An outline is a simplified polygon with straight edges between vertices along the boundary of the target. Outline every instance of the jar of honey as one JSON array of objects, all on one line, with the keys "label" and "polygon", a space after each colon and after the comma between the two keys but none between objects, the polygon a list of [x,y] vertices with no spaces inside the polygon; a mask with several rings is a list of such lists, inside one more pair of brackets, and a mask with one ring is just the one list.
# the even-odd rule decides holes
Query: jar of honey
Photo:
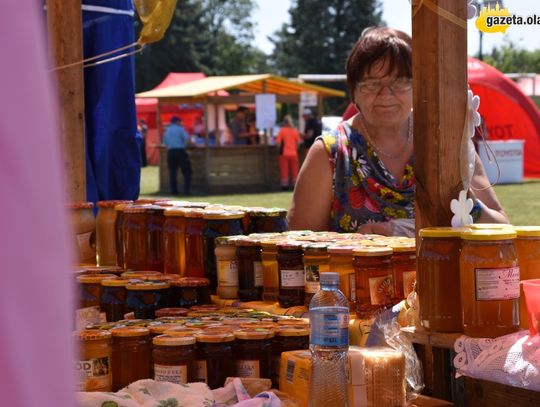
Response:
[{"label": "jar of honey", "polygon": [[505,335],[519,330],[519,318],[520,274],[514,242],[517,233],[511,229],[501,229],[497,230],[473,230],[461,232],[462,248],[460,259],[461,295],[463,311],[463,322],[464,334],[472,337],[493,338]]},{"label": "jar of honey", "polygon": [[[517,237],[514,243],[516,249],[520,271],[520,280],[540,279],[540,226],[515,226]],[[520,289],[520,326],[523,330],[529,328],[527,308],[522,286]]]},{"label": "jar of honey", "polygon": [[277,244],[281,239],[263,239],[261,242],[261,257],[263,269],[263,301],[274,303],[278,301],[279,291],[279,271],[277,259]]},{"label": "jar of honey", "polygon": [[79,292],[79,297],[78,308],[97,307],[99,310],[100,304],[100,300],[102,289],[101,284],[102,280],[116,277],[111,274],[84,274],[77,277],[76,279],[80,289]]},{"label": "jar of honey", "polygon": [[123,327],[110,330],[112,336],[112,391],[116,392],[126,386],[138,380],[150,378],[151,356],[151,348],[148,329],[141,327]]},{"label": "jar of honey", "polygon": [[233,353],[232,347],[235,338],[233,334],[229,332],[223,332],[201,333],[195,335],[197,342],[195,381],[205,382],[212,390],[223,386],[227,377],[234,376]]},{"label": "jar of honey", "polygon": [[309,349],[309,326],[284,326],[280,329],[276,330],[272,348],[272,357],[271,376],[273,387],[278,389],[279,385],[279,381],[281,358],[281,353],[284,352],[298,350],[305,350]]},{"label": "jar of honey", "polygon": [[420,242],[417,261],[416,290],[418,295],[420,324],[426,329],[435,332],[462,332],[462,316],[460,278],[459,268],[460,269],[461,234],[464,228],[438,227],[430,227],[419,230]]},{"label": "jar of honey", "polygon": [[189,277],[205,278],[204,251],[204,242],[203,238],[204,226],[203,213],[205,212],[201,209],[191,209],[185,211],[184,214],[186,224],[185,233],[186,268],[184,276]]},{"label": "jar of honey", "polygon": [[115,236],[116,258],[116,266],[124,268],[124,249],[125,251],[124,242],[124,224],[125,220],[124,211],[125,208],[131,205],[131,203],[124,204],[118,204],[113,207],[116,213],[115,228]]},{"label": "jar of honey", "polygon": [[115,205],[126,202],[124,201],[116,201],[98,201],[97,205],[99,209],[96,218],[96,242],[97,262],[98,266],[116,266],[116,236],[115,232],[116,212],[114,209]]},{"label": "jar of honey", "polygon": [[164,271],[163,258],[163,226],[165,219],[164,214],[165,208],[156,205],[152,205],[145,208],[147,219],[146,227],[147,231],[147,265],[146,269],[162,272]]},{"label": "jar of honey", "polygon": [[236,247],[233,238],[222,236],[224,237],[217,237],[215,241],[215,255],[217,266],[217,279],[218,277],[217,293],[221,299],[232,299],[237,298],[238,287],[239,283],[238,274],[238,267],[236,255]]},{"label": "jar of honey", "polygon": [[215,241],[216,237],[225,236],[240,235],[244,234],[242,222],[244,216],[244,212],[235,211],[231,212],[220,210],[205,210],[203,217],[205,225],[203,234],[204,238],[205,278],[209,278],[211,292],[216,292],[218,280],[217,275],[215,248],[216,248]]},{"label": "jar of honey", "polygon": [[126,287],[128,280],[121,278],[106,278],[101,281],[100,309],[106,314],[107,322],[115,322],[123,319],[127,311],[126,300]]},{"label": "jar of honey", "polygon": [[346,245],[332,245],[328,247],[329,259],[329,269],[333,272],[337,272],[339,276],[339,288],[349,301],[350,310],[355,309],[356,305],[356,277],[353,265],[353,250],[356,246]]},{"label": "jar of honey", "polygon": [[414,244],[398,244],[394,243],[390,246],[393,251],[392,261],[393,267],[394,297],[394,302],[397,303],[407,298],[409,294],[413,291],[416,280],[416,248]]},{"label": "jar of honey", "polygon": [[111,333],[103,330],[74,331],[74,336],[79,356],[75,363],[76,376],[79,381],[77,384],[77,391],[97,391],[106,392],[111,391]]},{"label": "jar of honey", "polygon": [[259,328],[257,329],[241,329],[234,332],[236,340],[234,349],[235,369],[235,375],[239,377],[252,378],[271,378],[271,360],[272,340],[274,336],[274,331]]},{"label": "jar of honey", "polygon": [[205,278],[187,277],[183,277],[171,280],[170,284],[171,286],[169,299],[170,298],[169,307],[190,307],[196,305],[208,304],[211,302],[209,286],[209,280]]},{"label": "jar of honey", "polygon": [[70,222],[73,232],[73,241],[75,252],[78,258],[79,264],[83,264],[96,265],[96,241],[95,243],[96,223],[93,211],[93,203],[89,202],[81,202],[79,203],[72,203],[68,204]]},{"label": "jar of honey", "polygon": [[359,319],[369,319],[374,317],[383,310],[392,306],[394,294],[393,291],[392,248],[388,247],[358,247],[353,250],[353,254],[354,258],[353,263],[356,274],[356,314]]},{"label": "jar of honey", "polygon": [[292,241],[281,241],[278,245],[277,259],[279,272],[279,295],[278,299],[280,307],[285,308],[304,305],[305,287],[305,281],[302,244],[291,240]]},{"label": "jar of honey", "polygon": [[165,308],[165,294],[170,285],[168,282],[158,282],[146,281],[130,280],[126,286],[127,292],[127,306],[128,310],[134,312],[135,318],[146,319],[154,319],[156,309]]},{"label": "jar of honey", "polygon": [[185,272],[185,266],[186,261],[185,254],[185,225],[184,210],[179,208],[171,208],[173,209],[168,209],[164,212],[165,220],[163,227],[163,251],[164,273],[171,274],[183,275]]},{"label": "jar of honey", "polygon": [[324,243],[314,243],[310,244],[304,245],[304,250],[303,261],[305,272],[305,294],[304,305],[308,307],[311,300],[320,287],[319,280],[320,273],[329,272],[329,262],[328,245]]},{"label": "jar of honey", "polygon": [[281,233],[289,230],[287,219],[287,210],[280,208],[252,208],[249,211],[249,215],[248,234],[255,233]]},{"label": "jar of honey", "polygon": [[238,263],[239,283],[238,297],[242,301],[258,301],[262,299],[263,283],[263,271],[261,257],[261,244],[257,240],[246,237],[235,240],[236,248],[236,255]]},{"label": "jar of honey", "polygon": [[132,205],[134,206],[125,207],[123,211],[124,215],[123,231],[124,243],[124,268],[135,270],[147,270],[147,229],[146,224],[147,220],[147,216],[145,207]]},{"label": "jar of honey", "polygon": [[153,361],[154,379],[157,381],[164,381],[179,384],[186,384],[195,381],[195,354],[196,338],[187,336],[183,337],[179,336],[161,335],[153,338]]}]

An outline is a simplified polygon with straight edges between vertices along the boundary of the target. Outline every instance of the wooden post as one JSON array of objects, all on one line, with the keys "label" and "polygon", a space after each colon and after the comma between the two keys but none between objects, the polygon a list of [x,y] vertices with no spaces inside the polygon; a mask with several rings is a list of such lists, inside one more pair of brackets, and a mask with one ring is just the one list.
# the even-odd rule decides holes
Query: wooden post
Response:
[{"label": "wooden post", "polygon": [[[428,226],[450,226],[451,217],[450,202],[462,188],[459,159],[460,145],[464,125],[467,94],[467,31],[466,27],[467,9],[467,0],[414,0],[413,5],[412,31],[413,45],[414,111],[414,141],[416,192],[416,230]],[[451,13],[456,19],[446,14]]]},{"label": "wooden post", "polygon": [[161,119],[161,99],[158,98],[156,108],[156,126],[158,134],[157,133],[158,144],[161,145],[163,144],[163,125]]},{"label": "wooden post", "polygon": [[[71,201],[78,202],[86,201],[86,166],[84,116],[84,82],[82,65],[77,65],[56,71],[56,77],[58,85],[60,134],[64,152],[64,166],[66,173],[67,196]],[[47,20],[51,65],[56,67],[83,60],[82,35],[82,14],[80,1],[47,0]]]}]

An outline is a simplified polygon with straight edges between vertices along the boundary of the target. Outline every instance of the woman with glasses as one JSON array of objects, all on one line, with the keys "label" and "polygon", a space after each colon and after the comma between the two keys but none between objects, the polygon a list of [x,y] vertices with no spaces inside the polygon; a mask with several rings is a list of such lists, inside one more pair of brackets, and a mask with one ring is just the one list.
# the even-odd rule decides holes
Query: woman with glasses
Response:
[{"label": "woman with glasses", "polygon": [[[339,124],[333,132],[324,134],[318,138],[310,150],[300,171],[289,213],[289,222],[292,229],[330,230],[344,232],[376,233],[387,235],[414,235],[414,196],[412,98],[412,61],[411,38],[401,31],[380,27],[370,27],[365,30],[350,52],[346,63],[347,85],[352,101],[358,113],[348,120]],[[473,184],[477,189],[488,188],[478,192],[472,214],[475,222],[509,222],[486,176],[478,157]]]}]

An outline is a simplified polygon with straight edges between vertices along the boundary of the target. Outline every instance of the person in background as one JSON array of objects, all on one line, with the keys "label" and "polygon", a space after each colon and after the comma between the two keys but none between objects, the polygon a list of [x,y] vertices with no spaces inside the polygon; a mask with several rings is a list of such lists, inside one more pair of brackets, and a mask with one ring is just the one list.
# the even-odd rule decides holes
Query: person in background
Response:
[{"label": "person in background", "polygon": [[[411,38],[401,31],[382,27],[370,27],[365,30],[350,52],[346,63],[347,87],[358,113],[345,122],[340,123],[333,132],[324,134],[317,139],[309,151],[298,178],[288,219],[291,229],[329,230],[343,232],[376,233],[386,235],[414,235],[414,196],[415,190],[414,173],[412,109],[412,59]],[[481,162],[477,155],[472,183],[476,191],[469,191],[474,201],[472,215],[475,222],[507,223],[508,219],[487,179]],[[419,134],[416,136],[429,141],[430,134]]]},{"label": "person in background", "polygon": [[248,127],[247,131],[249,135],[249,144],[253,145],[260,144],[260,139],[258,130],[256,126],[256,120],[254,116],[250,116]]},{"label": "person in background", "polygon": [[239,107],[235,113],[233,119],[229,125],[230,130],[233,140],[233,145],[248,145],[250,140],[252,135],[248,131],[246,121],[246,117],[247,107]]},{"label": "person in background", "polygon": [[189,136],[183,126],[180,118],[173,116],[170,124],[165,132],[163,142],[167,149],[167,160],[169,172],[170,192],[174,195],[178,195],[177,176],[177,169],[180,167],[184,180],[184,195],[190,195],[191,191],[191,182],[192,170],[190,160],[188,155],[186,149],[189,144]]},{"label": "person in background", "polygon": [[304,142],[304,146],[307,152],[313,144],[316,138],[322,134],[322,124],[320,120],[314,115],[311,109],[305,107],[303,115],[305,122],[304,132],[302,136]]},{"label": "person in background", "polygon": [[146,121],[144,119],[140,119],[139,122],[138,127],[138,131],[141,137],[140,152],[141,150],[141,166],[146,168],[147,164],[146,143],[148,128]]},{"label": "person in background", "polygon": [[297,179],[299,167],[298,152],[298,146],[301,141],[300,135],[298,131],[294,126],[291,116],[286,115],[283,120],[283,124],[276,138],[276,144],[280,152],[279,162],[281,185],[282,190],[293,189]]}]

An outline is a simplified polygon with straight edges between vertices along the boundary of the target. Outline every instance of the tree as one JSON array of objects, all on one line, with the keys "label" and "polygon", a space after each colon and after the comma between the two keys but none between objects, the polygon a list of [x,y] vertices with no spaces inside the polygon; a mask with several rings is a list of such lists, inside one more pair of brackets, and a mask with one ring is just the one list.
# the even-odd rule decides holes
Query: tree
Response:
[{"label": "tree", "polygon": [[540,72],[540,50],[530,51],[524,49],[520,47],[514,42],[510,40],[505,40],[505,43],[499,48],[495,47],[492,51],[490,56],[485,56],[485,62],[493,66],[502,72],[511,73],[519,73]]}]

